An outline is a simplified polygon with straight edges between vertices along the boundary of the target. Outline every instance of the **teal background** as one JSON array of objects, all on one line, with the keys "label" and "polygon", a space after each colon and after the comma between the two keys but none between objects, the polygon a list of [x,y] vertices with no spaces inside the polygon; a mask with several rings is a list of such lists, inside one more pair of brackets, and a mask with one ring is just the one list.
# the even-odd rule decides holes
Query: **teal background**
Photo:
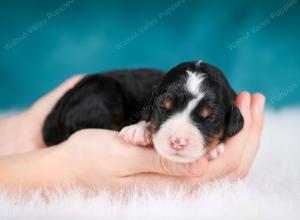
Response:
[{"label": "teal background", "polygon": [[[174,65],[183,61],[200,59],[215,65],[223,70],[236,91],[246,90],[264,93],[268,99],[268,106],[274,108],[299,105],[300,101],[300,9],[298,0],[286,1],[279,0],[259,1],[252,0],[206,1],[187,0],[175,1],[89,1],[78,0],[70,1],[68,7],[64,7],[68,2],[55,0],[51,1],[12,1],[0,1],[0,110],[23,108],[30,105],[39,97],[55,87],[65,79],[76,73],[94,72],[112,69],[138,67],[153,67],[167,70]],[[271,20],[271,13],[279,14]],[[281,9],[285,5],[290,5],[287,10]],[[164,13],[164,17],[158,18],[160,13]],[[52,12],[51,18],[46,17]],[[234,44],[235,48],[229,48]]]}]

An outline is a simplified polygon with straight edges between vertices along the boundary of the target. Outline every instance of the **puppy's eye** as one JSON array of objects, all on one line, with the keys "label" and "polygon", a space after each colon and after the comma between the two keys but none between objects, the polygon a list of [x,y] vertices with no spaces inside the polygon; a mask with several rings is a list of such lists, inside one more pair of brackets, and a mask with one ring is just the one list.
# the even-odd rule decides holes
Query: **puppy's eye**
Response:
[{"label": "puppy's eye", "polygon": [[212,111],[212,110],[209,106],[205,105],[205,106],[201,108],[199,112],[199,116],[205,119],[209,117],[210,115],[211,117]]},{"label": "puppy's eye", "polygon": [[168,110],[171,109],[173,105],[173,101],[170,99],[168,98],[164,100],[163,103],[164,108]]}]

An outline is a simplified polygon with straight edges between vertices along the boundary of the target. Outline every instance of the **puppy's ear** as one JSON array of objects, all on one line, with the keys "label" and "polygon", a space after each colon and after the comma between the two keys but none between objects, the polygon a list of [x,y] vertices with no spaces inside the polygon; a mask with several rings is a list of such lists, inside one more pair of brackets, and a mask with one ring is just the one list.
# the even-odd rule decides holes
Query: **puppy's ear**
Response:
[{"label": "puppy's ear", "polygon": [[231,109],[228,114],[227,119],[227,127],[225,133],[226,136],[229,137],[230,137],[234,135],[240,131],[243,127],[244,123],[244,119],[239,109],[233,104],[231,107]]}]

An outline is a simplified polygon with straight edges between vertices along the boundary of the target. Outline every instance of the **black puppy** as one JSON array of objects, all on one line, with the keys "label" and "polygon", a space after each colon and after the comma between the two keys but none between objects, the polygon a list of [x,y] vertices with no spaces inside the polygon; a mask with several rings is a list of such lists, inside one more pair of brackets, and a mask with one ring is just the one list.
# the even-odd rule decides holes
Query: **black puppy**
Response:
[{"label": "black puppy", "polygon": [[86,128],[100,128],[116,130],[120,131],[119,135],[126,141],[134,144],[145,145],[153,144],[157,151],[163,156],[171,160],[179,162],[191,162],[208,153],[213,158],[224,151],[222,143],[226,137],[231,137],[243,128],[243,118],[239,110],[235,105],[236,94],[229,84],[221,71],[215,67],[201,61],[181,63],[165,74],[161,71],[149,69],[141,69],[111,72],[87,76],[72,89],[65,94],[46,119],[43,131],[45,141],[48,146],[57,144],[65,140],[76,131]]}]

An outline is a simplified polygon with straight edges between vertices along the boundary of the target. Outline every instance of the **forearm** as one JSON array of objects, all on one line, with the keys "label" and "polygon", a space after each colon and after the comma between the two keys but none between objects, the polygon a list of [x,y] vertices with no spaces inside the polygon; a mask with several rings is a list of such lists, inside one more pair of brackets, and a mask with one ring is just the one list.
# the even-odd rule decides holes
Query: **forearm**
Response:
[{"label": "forearm", "polygon": [[41,144],[41,139],[40,135],[36,136],[35,134],[40,134],[42,131],[34,131],[33,129],[38,130],[34,125],[35,121],[34,115],[29,113],[28,111],[23,111],[25,112],[20,113],[0,119],[0,155],[9,155],[17,153],[21,153],[30,151],[34,149],[40,148]]},{"label": "forearm", "polygon": [[20,126],[19,122],[20,122],[22,116],[19,114],[11,116],[10,116],[0,119],[0,130],[1,134],[0,139],[0,155],[8,155],[13,153],[17,151],[17,142],[22,138],[19,136],[20,132]]},{"label": "forearm", "polygon": [[26,192],[39,189],[48,189],[56,187],[64,188],[72,184],[76,184],[76,175],[73,171],[72,166],[68,162],[68,161],[60,147],[53,147],[32,152],[0,157],[0,188],[12,192],[19,191]]}]

